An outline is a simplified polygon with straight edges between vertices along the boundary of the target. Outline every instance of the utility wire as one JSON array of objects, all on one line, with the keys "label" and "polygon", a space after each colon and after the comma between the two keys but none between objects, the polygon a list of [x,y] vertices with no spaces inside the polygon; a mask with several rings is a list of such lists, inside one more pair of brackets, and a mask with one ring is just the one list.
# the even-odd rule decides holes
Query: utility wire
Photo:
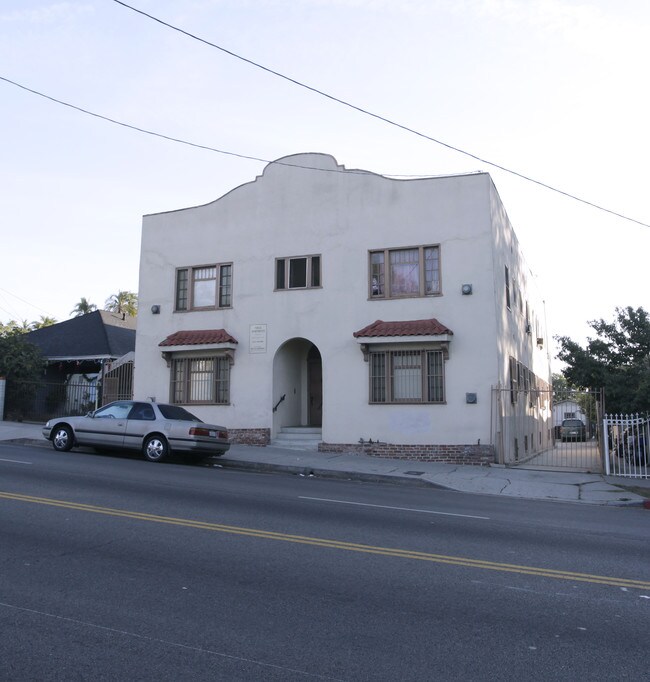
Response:
[{"label": "utility wire", "polygon": [[[243,159],[269,164],[280,165],[307,170],[323,172],[348,173],[368,175],[368,174],[376,174],[365,170],[320,168],[277,160],[271,160],[220,149],[206,145],[192,142],[123,122],[51,96],[0,75],[0,80],[15,86],[26,91],[49,100],[53,102],[70,108],[99,119],[142,133],[197,148]],[[381,174],[390,177],[419,178],[436,177],[433,175],[417,175]]]},{"label": "utility wire", "polygon": [[323,91],[272,69],[169,23],[119,0],[112,0],[120,5],[175,31],[251,65],[337,103],[432,142],[485,164],[569,198],[620,218],[646,227],[650,227],[648,223],[629,217],[550,185],[527,175],[486,159],[409,127],[344,100]]},{"label": "utility wire", "polygon": [[256,157],[248,156],[218,149],[209,146],[191,142],[149,130],[108,117],[89,110],[35,90],[5,77],[0,76],[0,80],[4,81],[17,87],[61,105],[65,106],[83,113],[135,131],[169,140],[175,142],[219,153],[262,162],[267,162],[263,159],[260,159]]}]

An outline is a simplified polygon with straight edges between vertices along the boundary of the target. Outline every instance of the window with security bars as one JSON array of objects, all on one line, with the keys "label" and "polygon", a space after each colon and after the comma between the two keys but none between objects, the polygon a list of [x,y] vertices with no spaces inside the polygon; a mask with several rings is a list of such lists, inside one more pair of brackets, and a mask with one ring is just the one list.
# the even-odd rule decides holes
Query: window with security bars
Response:
[{"label": "window with security bars", "polygon": [[436,295],[441,293],[440,276],[440,246],[420,246],[403,249],[388,249],[371,251],[369,255],[369,287],[370,298],[378,298],[383,299]]},{"label": "window with security bars", "polygon": [[232,307],[232,262],[205,266],[181,268],[176,270],[175,311],[201,310]]},{"label": "window with security bars", "polygon": [[371,351],[369,358],[370,380],[370,403],[388,404],[411,403],[445,403],[444,361],[443,350],[396,350],[394,351]]},{"label": "window with security bars", "polygon": [[198,358],[180,358],[172,360],[171,402],[175,404],[229,404],[230,362],[226,356],[211,356]]}]

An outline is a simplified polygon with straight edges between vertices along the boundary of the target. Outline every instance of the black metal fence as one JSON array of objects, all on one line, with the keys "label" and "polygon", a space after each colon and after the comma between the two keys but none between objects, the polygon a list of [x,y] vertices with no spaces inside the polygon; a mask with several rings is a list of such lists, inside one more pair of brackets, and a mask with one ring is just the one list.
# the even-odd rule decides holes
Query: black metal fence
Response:
[{"label": "black metal fence", "polygon": [[39,382],[17,381],[7,381],[5,397],[5,411],[4,418],[8,421],[22,421],[43,422],[53,417],[69,415],[83,415],[99,406],[101,402],[101,388],[96,382],[70,383],[63,384]]}]

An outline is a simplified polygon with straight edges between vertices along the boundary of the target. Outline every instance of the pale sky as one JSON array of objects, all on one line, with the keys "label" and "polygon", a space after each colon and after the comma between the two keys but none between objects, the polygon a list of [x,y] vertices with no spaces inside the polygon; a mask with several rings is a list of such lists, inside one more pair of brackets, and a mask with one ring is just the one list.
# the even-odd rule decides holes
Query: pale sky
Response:
[{"label": "pale sky", "polygon": [[[643,223],[650,223],[650,202],[647,182],[650,43],[650,3],[643,0],[135,0],[129,4],[260,64],[493,163],[498,164]],[[598,210],[328,100],[143,17],[111,0],[4,0],[0,5],[0,76],[60,100],[122,122],[203,145],[268,160],[300,152],[326,152],[346,166],[389,175],[441,175],[482,170],[490,172],[546,302],[549,333],[585,339],[588,319],[612,319],[616,305],[650,308],[650,228]],[[183,145],[119,127],[0,81],[0,255],[0,320],[38,320],[43,314],[64,322],[82,296],[99,306],[118,289],[137,292],[142,215],[207,203],[260,174],[265,164]]]}]

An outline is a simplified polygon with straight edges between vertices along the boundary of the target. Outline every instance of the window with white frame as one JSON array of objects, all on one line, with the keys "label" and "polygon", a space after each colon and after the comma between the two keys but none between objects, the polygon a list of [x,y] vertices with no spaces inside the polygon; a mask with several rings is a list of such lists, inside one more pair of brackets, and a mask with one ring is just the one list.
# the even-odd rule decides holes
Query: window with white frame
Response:
[{"label": "window with white frame", "polygon": [[369,402],[377,404],[445,403],[444,355],[442,350],[421,350],[371,350],[369,354],[370,388]]},{"label": "window with white frame", "polygon": [[176,311],[202,310],[232,307],[232,263],[216,264],[176,269],[175,307]]},{"label": "window with white frame", "polygon": [[230,401],[230,359],[224,355],[209,355],[211,356],[178,358],[173,359],[171,363],[171,402],[175,404],[210,404],[227,405]]},{"label": "window with white frame", "polygon": [[320,255],[312,255],[308,256],[286,257],[276,259],[275,286],[276,290],[296,289],[317,288],[321,287],[321,259]]},{"label": "window with white frame", "polygon": [[437,295],[441,293],[440,272],[440,247],[435,245],[406,248],[375,250],[369,252],[369,297],[383,299]]}]

